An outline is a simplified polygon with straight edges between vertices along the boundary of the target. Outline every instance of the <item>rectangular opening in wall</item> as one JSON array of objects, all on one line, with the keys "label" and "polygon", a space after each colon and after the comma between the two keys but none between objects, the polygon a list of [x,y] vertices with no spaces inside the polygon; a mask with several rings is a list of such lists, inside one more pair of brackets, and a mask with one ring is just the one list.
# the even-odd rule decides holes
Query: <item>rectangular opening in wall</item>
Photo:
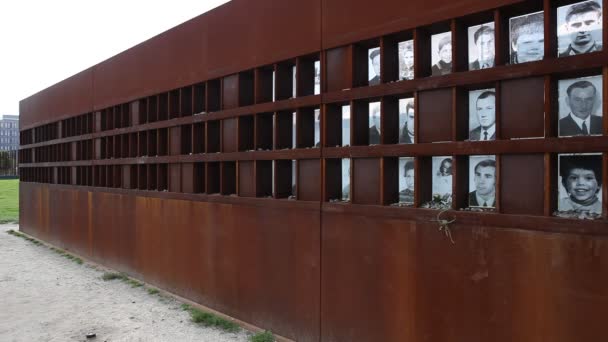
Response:
[{"label": "rectangular opening in wall", "polygon": [[121,139],[122,141],[122,147],[121,156],[122,158],[126,158],[129,157],[129,144],[130,146],[129,139],[129,134],[124,134]]},{"label": "rectangular opening in wall", "polygon": [[189,86],[181,88],[180,93],[180,113],[182,117],[187,116],[191,116],[194,114],[193,109],[193,88],[192,86]]},{"label": "rectangular opening in wall", "polygon": [[325,147],[350,146],[350,106],[347,102],[343,104],[328,104],[325,108],[326,113],[325,116]]},{"label": "rectangular opening in wall", "polygon": [[206,175],[207,176],[206,183],[206,194],[218,194],[220,191],[220,162],[209,162],[205,164],[207,168]]},{"label": "rectangular opening in wall", "polygon": [[206,88],[207,92],[206,96],[207,104],[207,112],[214,112],[220,110],[221,106],[221,81],[222,80],[218,79],[207,81]]},{"label": "rectangular opening in wall", "polygon": [[146,98],[145,98],[138,100],[138,122],[141,126],[141,124],[146,124],[148,121],[148,102]]},{"label": "rectangular opening in wall", "polygon": [[239,97],[239,106],[246,106],[254,104],[254,70],[247,70],[249,71],[240,72],[239,75],[239,93],[238,91]]},{"label": "rectangular opening in wall", "polygon": [[150,96],[147,101],[148,107],[148,122],[156,122],[158,119],[158,97],[156,96]]},{"label": "rectangular opening in wall", "polygon": [[138,187],[139,182],[138,181],[138,165],[128,165],[127,167],[129,168],[130,174],[130,189],[137,189]]},{"label": "rectangular opening in wall", "polygon": [[321,159],[298,159],[296,165],[297,168],[295,173],[297,177],[297,199],[307,201],[321,201],[322,183],[320,180],[322,178],[321,169]]},{"label": "rectangular opening in wall", "polygon": [[157,148],[158,144],[157,134],[157,130],[153,129],[148,131],[148,155],[151,156],[157,156],[158,154]]},{"label": "rectangular opening in wall", "polygon": [[113,184],[115,188],[122,188],[123,179],[122,166],[120,165],[115,165],[113,166],[114,178],[114,184]]},{"label": "rectangular opening in wall", "polygon": [[171,119],[176,118],[180,116],[180,89],[176,89],[169,92],[169,118]]},{"label": "rectangular opening in wall", "polygon": [[320,62],[318,53],[307,56],[299,57],[297,63],[298,69],[296,74],[297,86],[297,96],[306,96],[320,94]]},{"label": "rectangular opening in wall", "polygon": [[193,153],[197,154],[204,153],[205,151],[205,129],[204,122],[198,122],[193,124]]},{"label": "rectangular opening in wall", "polygon": [[158,130],[158,155],[160,156],[164,156],[168,155],[168,128],[161,128],[159,129]]},{"label": "rectangular opening in wall", "polygon": [[158,186],[158,168],[156,164],[149,164],[148,167],[148,190],[157,190]]},{"label": "rectangular opening in wall", "polygon": [[215,153],[220,152],[220,121],[206,121],[206,137],[207,141],[206,146],[206,153]]},{"label": "rectangular opening in wall", "polygon": [[256,183],[254,168],[255,168],[255,161],[237,161],[238,169],[238,195],[242,197],[256,197],[256,191],[255,187]]},{"label": "rectangular opening in wall", "polygon": [[169,118],[172,119],[180,117],[180,112],[179,93],[179,89],[174,89],[176,90],[171,90],[169,93]]},{"label": "rectangular opening in wall", "polygon": [[147,190],[148,188],[148,181],[147,183],[148,175],[148,165],[146,164],[142,164],[138,166],[139,175],[138,178],[138,189],[143,190]]},{"label": "rectangular opening in wall", "polygon": [[374,98],[369,100],[362,100],[353,102],[353,118],[352,122],[353,128],[353,145],[371,145],[380,144],[381,140],[381,109],[380,102]]},{"label": "rectangular opening in wall", "polygon": [[353,203],[375,205],[381,204],[381,198],[380,191],[381,187],[380,180],[381,180],[380,173],[380,158],[353,158],[353,166],[354,170],[353,174],[352,201]]},{"label": "rectangular opening in wall", "polygon": [[168,189],[168,165],[166,164],[158,164],[158,183],[157,181],[158,187],[158,191],[167,191]]},{"label": "rectangular opening in wall", "polygon": [[373,39],[358,43],[353,47],[354,69],[354,87],[365,86],[374,86],[382,83],[381,76],[381,62],[380,39]]},{"label": "rectangular opening in wall", "polygon": [[203,82],[197,84],[193,86],[193,110],[194,114],[200,114],[205,113],[206,109],[205,108],[206,101],[205,100],[206,96],[205,83]]},{"label": "rectangular opening in wall", "polygon": [[257,160],[255,162],[256,172],[255,170],[256,182],[256,197],[272,197],[272,191],[273,187],[272,183],[273,181],[272,172],[273,162],[270,160]]},{"label": "rectangular opening in wall", "polygon": [[137,154],[141,157],[148,156],[148,136],[147,131],[141,131],[137,134],[139,134],[139,154]]},{"label": "rectangular opening in wall", "polygon": [[288,60],[275,65],[275,100],[278,101],[288,99],[294,97],[294,76],[295,60]]},{"label": "rectangular opening in wall", "polygon": [[293,185],[294,185],[292,168],[293,166],[292,160],[274,160],[275,168],[274,172],[275,192],[275,198],[288,198],[294,194],[294,190]]},{"label": "rectangular opening in wall", "polygon": [[138,149],[138,141],[137,132],[135,132],[129,134],[129,157],[133,158],[136,157],[137,157]]},{"label": "rectangular opening in wall", "polygon": [[232,161],[227,162],[221,162],[221,195],[232,195],[236,194],[236,162]]},{"label": "rectangular opening in wall", "polygon": [[276,113],[275,120],[275,134],[276,140],[275,147],[277,150],[286,149],[290,149],[294,147],[295,139],[295,123],[296,113],[291,111],[282,111]]},{"label": "rectangular opening in wall", "polygon": [[325,200],[330,202],[339,201],[350,201],[350,158],[344,158],[342,159],[325,159]]},{"label": "rectangular opening in wall", "polygon": [[132,121],[131,116],[132,115],[130,106],[129,102],[121,105],[122,109],[121,108],[122,122],[122,127],[129,127],[132,125]]},{"label": "rectangular opening in wall", "polygon": [[115,157],[114,152],[115,152],[114,147],[114,136],[110,136],[106,138],[106,142],[107,146],[106,149],[108,159],[109,158],[113,158]]},{"label": "rectangular opening in wall", "polygon": [[114,157],[116,158],[120,158],[123,156],[121,155],[122,149],[122,137],[121,135],[118,135],[114,136]]},{"label": "rectangular opening in wall", "polygon": [[259,68],[255,69],[255,102],[258,103],[270,102],[273,101],[273,86],[274,80],[273,65]]},{"label": "rectangular opening in wall", "polygon": [[273,130],[274,122],[273,113],[260,113],[255,116],[255,150],[272,150],[273,146]]},{"label": "rectangular opening in wall", "polygon": [[253,114],[248,116],[240,116],[238,119],[238,151],[249,151],[254,149],[254,118]]},{"label": "rectangular opening in wall", "polygon": [[161,121],[167,120],[169,117],[169,94],[167,93],[162,93],[158,95],[158,120]]},{"label": "rectangular opening in wall", "polygon": [[114,114],[114,128],[121,128],[125,126],[123,126],[122,117],[122,107],[119,105],[115,106],[114,106],[113,110]]},{"label": "rectangular opening in wall", "polygon": [[201,162],[196,162],[198,163],[194,163],[193,176],[193,183],[194,193],[205,193],[205,163]]},{"label": "rectangular opening in wall", "polygon": [[320,147],[320,111],[318,108],[310,107],[297,109],[297,122],[296,126],[297,130],[297,148],[303,148]]},{"label": "rectangular opening in wall", "polygon": [[182,125],[181,128],[181,154],[185,154],[187,155],[192,153],[192,126],[190,125]]},{"label": "rectangular opening in wall", "polygon": [[441,89],[439,90],[434,90],[419,92],[418,99],[419,103],[417,106],[420,112],[415,114],[418,116],[418,122],[419,132],[415,132],[418,134],[418,142],[424,143],[452,141],[452,107],[453,103],[452,98],[453,89]]}]

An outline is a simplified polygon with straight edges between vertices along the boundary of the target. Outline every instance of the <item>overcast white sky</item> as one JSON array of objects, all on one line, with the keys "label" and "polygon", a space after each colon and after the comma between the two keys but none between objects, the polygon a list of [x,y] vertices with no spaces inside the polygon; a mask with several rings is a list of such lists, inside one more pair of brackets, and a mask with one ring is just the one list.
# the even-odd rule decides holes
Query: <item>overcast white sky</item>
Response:
[{"label": "overcast white sky", "polygon": [[225,0],[27,0],[0,0],[0,114],[18,114],[19,101],[78,72],[98,63],[162,32],[229,1]]}]

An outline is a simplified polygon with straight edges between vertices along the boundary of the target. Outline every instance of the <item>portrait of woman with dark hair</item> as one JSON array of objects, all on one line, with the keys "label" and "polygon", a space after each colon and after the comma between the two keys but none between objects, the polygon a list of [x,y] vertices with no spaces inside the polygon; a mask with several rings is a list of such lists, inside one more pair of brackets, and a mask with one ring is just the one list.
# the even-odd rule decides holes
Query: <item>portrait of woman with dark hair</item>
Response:
[{"label": "portrait of woman with dark hair", "polygon": [[598,214],[602,213],[601,193],[602,179],[602,158],[601,154],[596,154],[592,155],[561,155],[559,159],[560,185],[563,186],[558,205],[558,211],[575,211],[579,212],[586,211]]},{"label": "portrait of woman with dark hair", "polygon": [[451,201],[452,191],[452,166],[453,162],[451,157],[433,157],[432,162],[433,170],[435,170],[433,179],[432,184],[432,193],[434,197],[439,196],[445,201]]},{"label": "portrait of woman with dark hair", "polygon": [[414,162],[414,158],[408,157],[399,158],[399,167],[400,171],[399,178],[399,202],[402,203],[413,204],[414,202],[415,185]]}]

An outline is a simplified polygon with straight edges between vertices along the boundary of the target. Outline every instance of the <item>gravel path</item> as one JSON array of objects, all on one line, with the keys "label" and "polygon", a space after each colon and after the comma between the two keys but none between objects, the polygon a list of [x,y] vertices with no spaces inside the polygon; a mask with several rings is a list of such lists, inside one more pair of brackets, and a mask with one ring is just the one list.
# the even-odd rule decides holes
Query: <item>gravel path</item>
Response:
[{"label": "gravel path", "polygon": [[190,321],[189,314],[180,308],[180,303],[173,299],[148,294],[145,288],[134,288],[118,280],[104,281],[100,278],[103,272],[85,264],[81,265],[67,259],[42,246],[37,246],[23,239],[5,233],[10,229],[19,230],[17,225],[0,225],[0,342],[23,341],[51,341],[55,342],[86,341],[86,333],[95,332],[97,337],[88,341],[160,342],[169,341],[185,342],[190,341],[247,341],[246,332],[234,334],[200,326]]}]

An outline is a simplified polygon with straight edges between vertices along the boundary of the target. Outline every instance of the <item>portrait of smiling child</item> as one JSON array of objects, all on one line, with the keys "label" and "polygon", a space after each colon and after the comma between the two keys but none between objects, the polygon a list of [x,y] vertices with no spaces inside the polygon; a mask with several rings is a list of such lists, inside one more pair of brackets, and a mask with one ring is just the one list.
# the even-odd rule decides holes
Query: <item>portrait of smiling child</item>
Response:
[{"label": "portrait of smiling child", "polygon": [[558,211],[587,211],[591,213],[601,214],[602,210],[601,196],[602,176],[602,159],[601,154],[587,154],[585,155],[560,155],[559,161],[560,181],[561,186],[558,207]]}]

